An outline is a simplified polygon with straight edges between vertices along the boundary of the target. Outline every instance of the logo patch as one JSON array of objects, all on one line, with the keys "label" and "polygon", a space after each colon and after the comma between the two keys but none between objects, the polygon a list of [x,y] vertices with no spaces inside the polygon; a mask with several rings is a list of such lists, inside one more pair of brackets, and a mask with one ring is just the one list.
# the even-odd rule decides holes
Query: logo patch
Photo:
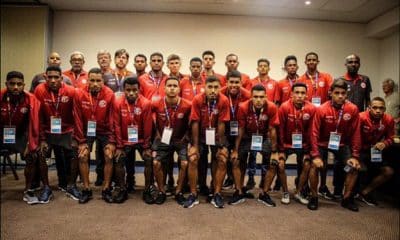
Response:
[{"label": "logo patch", "polygon": [[361,85],[362,88],[366,88],[366,83],[362,82]]},{"label": "logo patch", "polygon": [[28,112],[28,108],[26,107],[22,107],[20,110],[20,112],[24,114]]},{"label": "logo patch", "polygon": [[324,87],[325,85],[325,83],[321,81],[321,82],[318,83],[319,87]]},{"label": "logo patch", "polygon": [[106,107],[107,104],[105,100],[100,100],[98,104],[98,106],[102,108]]},{"label": "logo patch", "polygon": [[137,107],[134,109],[134,114],[139,115],[143,112],[142,111],[141,108]]},{"label": "logo patch", "polygon": [[345,113],[343,116],[343,120],[347,121],[351,119],[351,115],[349,113]]},{"label": "logo patch", "polygon": [[273,89],[273,85],[270,83],[268,83],[267,86],[268,89]]},{"label": "logo patch", "polygon": [[184,114],[182,113],[178,113],[177,117],[178,119],[182,119],[184,116]]},{"label": "logo patch", "polygon": [[66,103],[69,101],[69,97],[67,96],[62,96],[61,98],[61,102]]},{"label": "logo patch", "polygon": [[309,113],[304,113],[303,118],[303,120],[309,120],[311,116],[310,115]]}]

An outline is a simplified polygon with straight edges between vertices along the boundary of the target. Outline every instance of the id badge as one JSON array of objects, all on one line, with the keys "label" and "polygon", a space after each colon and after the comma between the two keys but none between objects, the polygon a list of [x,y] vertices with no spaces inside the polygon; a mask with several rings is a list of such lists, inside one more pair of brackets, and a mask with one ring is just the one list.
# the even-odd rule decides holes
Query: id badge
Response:
[{"label": "id badge", "polygon": [[127,130],[128,132],[128,142],[131,143],[137,143],[138,141],[138,127],[136,126],[129,126]]},{"label": "id badge", "polygon": [[53,134],[61,134],[61,129],[62,123],[61,118],[55,117],[51,117],[51,122],[50,120],[51,126],[50,132]]},{"label": "id badge", "polygon": [[89,119],[87,126],[87,136],[90,137],[95,137],[96,135],[96,121],[90,121]]},{"label": "id badge", "polygon": [[162,138],[161,137],[161,142],[169,145],[170,144],[171,136],[172,138],[173,129],[168,127],[165,127],[163,131]]},{"label": "id badge", "polygon": [[153,95],[152,98],[152,102],[155,102],[159,100],[160,98],[160,96],[158,95]]},{"label": "id badge", "polygon": [[297,149],[301,149],[302,147],[302,134],[300,134],[292,133],[292,148]]},{"label": "id badge", "polygon": [[263,136],[259,135],[252,135],[251,146],[251,150],[256,151],[260,151],[262,150]]},{"label": "id badge", "polygon": [[207,128],[206,131],[206,145],[210,145],[214,146],[215,144],[215,128]]},{"label": "id badge", "polygon": [[321,104],[321,98],[319,97],[312,97],[312,104],[314,104],[314,106],[319,107]]},{"label": "id badge", "polygon": [[238,121],[230,121],[230,136],[238,136],[239,127],[238,125]]},{"label": "id badge", "polygon": [[335,132],[331,132],[330,134],[328,146],[328,149],[335,150],[339,150],[341,135]]},{"label": "id badge", "polygon": [[4,127],[3,132],[3,143],[6,144],[15,144],[16,142],[16,128],[14,127]]},{"label": "id badge", "polygon": [[374,147],[371,147],[371,162],[382,162],[382,152]]}]

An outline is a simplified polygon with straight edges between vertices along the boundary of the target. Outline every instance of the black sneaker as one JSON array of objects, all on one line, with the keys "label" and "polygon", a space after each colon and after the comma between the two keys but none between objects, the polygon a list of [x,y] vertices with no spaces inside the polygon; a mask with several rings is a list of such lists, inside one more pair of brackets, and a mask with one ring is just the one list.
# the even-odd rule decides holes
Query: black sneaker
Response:
[{"label": "black sneaker", "polygon": [[363,202],[370,206],[377,206],[378,204],[377,202],[371,194],[367,194],[365,195],[361,193],[359,194],[357,199],[358,199]]},{"label": "black sneaker", "polygon": [[42,204],[46,204],[50,201],[53,196],[52,191],[49,186],[44,186],[42,191],[39,197],[38,198],[39,202]]},{"label": "black sneaker", "polygon": [[90,189],[85,189],[87,190],[83,190],[79,199],[79,203],[82,204],[87,203],[91,198],[92,200],[92,190]]},{"label": "black sneaker", "polygon": [[67,186],[65,185],[58,185],[58,189],[63,192],[66,192],[67,190]]},{"label": "black sneaker", "polygon": [[73,186],[68,186],[67,189],[66,195],[74,200],[78,201],[80,199],[81,195],[81,194],[77,187],[75,186],[77,185],[71,185]]},{"label": "black sneaker", "polygon": [[224,206],[224,201],[221,195],[219,194],[221,193],[217,193],[215,194],[214,195],[214,196],[211,201],[211,204],[215,205],[214,206],[214,207],[219,208],[223,208]]},{"label": "black sneaker", "polygon": [[228,177],[228,179],[227,177],[223,184],[222,189],[226,190],[234,188],[233,187],[233,185],[234,183],[232,178]]},{"label": "black sneaker", "polygon": [[23,201],[28,202],[26,203],[30,205],[35,204],[40,203],[40,202],[37,196],[35,196],[34,191],[30,190],[28,190],[24,192]]},{"label": "black sneaker", "polygon": [[134,185],[132,184],[128,184],[126,189],[127,193],[131,194],[135,192],[136,190]]},{"label": "black sneaker", "polygon": [[319,188],[318,193],[318,195],[328,200],[334,200],[335,198],[335,197],[329,190],[326,185],[324,186]]},{"label": "black sneaker", "polygon": [[349,197],[347,198],[343,198],[343,200],[341,202],[341,206],[355,212],[358,212],[359,210],[357,204],[355,202],[353,197]]},{"label": "black sneaker", "polygon": [[276,205],[274,201],[270,198],[269,194],[268,194],[264,192],[263,195],[261,192],[259,195],[258,202],[260,202],[269,207],[275,207]]},{"label": "black sneaker", "polygon": [[117,195],[113,197],[113,201],[114,203],[118,203],[118,204],[122,203],[126,201],[128,197],[128,194],[126,190],[124,189],[120,189],[117,194]]},{"label": "black sneaker", "polygon": [[254,188],[256,184],[255,179],[254,181],[254,176],[249,176],[249,178],[246,184],[246,188],[249,189],[249,190]]},{"label": "black sneaker", "polygon": [[160,191],[157,195],[156,200],[155,198],[155,203],[159,205],[163,204],[166,200],[166,197],[167,199],[166,193],[164,193]]},{"label": "black sneaker", "polygon": [[191,193],[185,202],[184,201],[183,207],[186,208],[191,208],[195,205],[199,204],[199,200],[198,200],[197,196],[196,196]]},{"label": "black sneaker", "polygon": [[110,189],[108,188],[104,190],[102,190],[102,198],[105,202],[110,203],[114,202],[113,201],[112,193]]},{"label": "black sneaker", "polygon": [[37,181],[33,182],[32,183],[30,187],[29,191],[37,191],[41,190],[40,182],[35,182]]},{"label": "black sneaker", "polygon": [[248,187],[243,187],[242,190],[244,198],[250,199],[254,199],[255,198],[253,193],[250,192],[250,189],[246,188]]},{"label": "black sneaker", "polygon": [[155,201],[150,191],[150,189],[146,189],[143,193],[143,201],[147,204],[154,204],[155,202]]},{"label": "black sneaker", "polygon": [[227,203],[230,205],[236,205],[244,202],[245,200],[244,194],[239,194],[239,192],[240,191],[236,190],[233,195],[233,196],[229,202]]},{"label": "black sneaker", "polygon": [[175,194],[175,198],[176,202],[180,205],[184,205],[184,204],[186,200],[182,192],[178,192],[180,193]]},{"label": "black sneaker", "polygon": [[308,209],[313,210],[317,210],[318,208],[318,197],[311,197],[307,205]]},{"label": "black sneaker", "polygon": [[172,196],[173,192],[175,192],[175,188],[173,182],[171,186],[171,184],[166,185],[166,195],[168,196]]}]

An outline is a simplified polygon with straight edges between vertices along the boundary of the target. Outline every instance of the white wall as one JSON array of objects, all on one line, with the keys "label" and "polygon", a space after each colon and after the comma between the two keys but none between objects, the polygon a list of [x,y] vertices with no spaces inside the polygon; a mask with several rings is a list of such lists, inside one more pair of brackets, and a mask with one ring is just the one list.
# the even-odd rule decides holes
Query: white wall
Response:
[{"label": "white wall", "polygon": [[[226,55],[232,52],[238,54],[241,62],[240,70],[247,73],[252,77],[256,75],[256,62],[258,58],[266,57],[272,61],[270,76],[278,80],[285,75],[281,69],[284,57],[290,54],[294,54],[298,57],[300,66],[299,74],[306,70],[303,63],[304,55],[310,51],[316,51],[320,56],[320,70],[331,73],[335,78],[345,72],[344,58],[352,52],[361,55],[362,65],[360,72],[369,76],[373,82],[380,79],[379,62],[380,40],[365,38],[365,31],[366,25],[302,20],[294,20],[260,17],[234,16],[145,13],[87,12],[55,11],[54,15],[53,48],[60,53],[64,60],[63,68],[69,68],[68,58],[70,53],[75,50],[80,50],[86,54],[86,69],[97,65],[96,60],[96,54],[99,49],[107,49],[113,54],[117,48],[126,48],[132,57],[139,52],[148,55],[155,51],[160,51],[166,56],[172,53],[178,53],[183,59],[183,72],[188,72],[188,62],[191,57],[201,55],[202,51],[210,49],[215,51],[217,62],[215,68],[219,73],[225,73],[224,59]],[[128,69],[133,70],[132,61]]]},{"label": "white wall", "polygon": [[376,87],[379,88],[379,94],[383,97],[383,92],[381,88],[381,82],[386,78],[392,78],[397,84],[398,87],[400,83],[399,56],[400,51],[399,46],[400,41],[399,37],[400,35],[398,31],[392,34],[381,40],[379,48],[380,49],[379,76],[378,83]]}]

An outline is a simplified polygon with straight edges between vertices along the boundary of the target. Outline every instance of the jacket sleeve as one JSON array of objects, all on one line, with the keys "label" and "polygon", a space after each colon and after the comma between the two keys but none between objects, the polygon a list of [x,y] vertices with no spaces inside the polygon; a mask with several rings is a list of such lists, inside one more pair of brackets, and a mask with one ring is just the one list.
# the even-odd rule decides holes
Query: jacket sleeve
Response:
[{"label": "jacket sleeve", "polygon": [[319,148],[317,144],[319,142],[320,134],[320,130],[322,115],[320,109],[321,108],[318,108],[315,113],[312,121],[310,141],[311,147],[311,158],[320,157]]},{"label": "jacket sleeve", "polygon": [[75,94],[73,106],[73,115],[75,123],[74,128],[74,136],[78,143],[78,144],[82,144],[86,142],[86,140],[84,132],[84,126],[82,114],[82,107],[81,102],[82,104],[81,98],[82,94],[79,90],[75,90]]},{"label": "jacket sleeve", "polygon": [[114,101],[113,106],[113,115],[112,119],[114,128],[116,142],[116,146],[117,148],[121,149],[123,148],[122,133],[121,127],[122,123],[121,112],[120,108],[119,101]]},{"label": "jacket sleeve", "polygon": [[392,145],[394,141],[395,130],[394,127],[394,119],[391,117],[389,117],[388,120],[388,124],[384,126],[387,128],[386,131],[384,142],[384,144],[387,146],[385,147]]},{"label": "jacket sleeve", "polygon": [[29,95],[30,105],[30,117],[28,133],[28,148],[30,152],[36,151],[39,146],[39,132],[40,124],[39,120],[40,110],[40,101],[36,99],[36,97],[32,95]]},{"label": "jacket sleeve", "polygon": [[109,128],[109,134],[108,139],[109,143],[116,143],[115,128],[114,123],[113,125],[113,120],[115,104],[115,96],[113,93],[111,98],[110,105],[110,106],[107,113],[107,120],[108,124],[107,124]]},{"label": "jacket sleeve", "polygon": [[153,120],[152,116],[151,105],[149,102],[148,104],[146,104],[143,110],[143,115],[142,122],[143,120],[142,126],[144,126],[143,133],[143,140],[144,138],[143,147],[145,149],[150,148],[151,144],[151,140],[153,124]]},{"label": "jacket sleeve", "polygon": [[[45,132],[46,128],[46,118],[45,107],[43,103],[40,104],[39,113],[39,141],[46,141],[46,136]],[[40,88],[36,88],[34,92],[35,97],[40,101],[41,98],[43,98],[42,93]]]},{"label": "jacket sleeve", "polygon": [[351,135],[351,147],[352,155],[353,157],[358,159],[360,157],[361,141],[360,123],[360,119],[358,111],[358,109],[355,109],[355,113],[352,115],[355,116],[355,117],[352,122],[351,127],[352,134]]},{"label": "jacket sleeve", "polygon": [[278,128],[279,129],[278,138],[278,147],[279,151],[284,151],[284,147],[285,129],[286,125],[285,110],[283,106],[281,106],[278,110],[279,120],[280,124]]}]

